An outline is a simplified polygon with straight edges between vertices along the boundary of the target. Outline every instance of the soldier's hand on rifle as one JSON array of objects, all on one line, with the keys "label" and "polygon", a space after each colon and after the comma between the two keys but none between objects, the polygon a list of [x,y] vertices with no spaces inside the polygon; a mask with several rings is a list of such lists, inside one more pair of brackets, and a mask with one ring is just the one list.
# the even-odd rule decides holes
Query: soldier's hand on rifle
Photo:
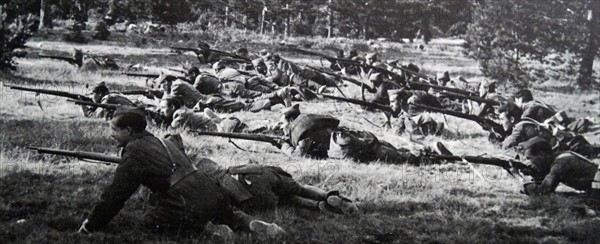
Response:
[{"label": "soldier's hand on rifle", "polygon": [[145,96],[150,99],[159,98],[159,99],[163,97],[164,93],[163,91],[157,90],[148,90],[146,95]]},{"label": "soldier's hand on rifle", "polygon": [[276,147],[280,149],[284,143],[288,143],[287,140],[283,139],[276,139],[272,141],[271,144]]}]

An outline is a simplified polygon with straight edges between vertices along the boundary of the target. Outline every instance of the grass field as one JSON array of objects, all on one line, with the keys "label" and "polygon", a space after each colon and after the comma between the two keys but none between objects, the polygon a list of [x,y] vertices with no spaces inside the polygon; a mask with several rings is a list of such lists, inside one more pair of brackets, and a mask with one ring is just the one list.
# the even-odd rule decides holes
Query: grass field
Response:
[{"label": "grass field", "polygon": [[[314,160],[284,156],[269,144],[235,141],[244,151],[237,149],[225,139],[199,137],[183,131],[163,131],[153,128],[148,129],[157,136],[175,132],[182,133],[188,152],[210,158],[226,166],[246,163],[252,160],[263,164],[280,166],[291,173],[299,182],[331,190],[336,189],[358,203],[361,216],[344,216],[286,207],[255,214],[282,227],[289,233],[279,239],[264,240],[242,232],[230,241],[202,234],[167,236],[148,233],[141,225],[144,202],[142,194],[137,193],[111,222],[106,230],[88,235],[77,234],[76,230],[111,179],[115,166],[89,163],[70,158],[42,155],[26,150],[27,145],[99,152],[117,156],[118,150],[108,136],[109,128],[107,122],[101,119],[83,118],[80,108],[60,98],[14,91],[0,86],[0,243],[72,243],[76,242],[93,243],[135,242],[152,243],[218,243],[229,241],[244,243],[514,243],[596,243],[600,238],[600,218],[585,211],[591,208],[600,214],[600,204],[581,197],[566,186],[559,186],[559,194],[540,197],[529,197],[519,192],[523,179],[513,178],[502,169],[490,166],[468,165],[462,163],[420,166],[390,165],[379,163],[363,164],[341,159]],[[398,147],[404,147],[416,151],[433,142],[442,141],[455,155],[511,155],[488,142],[484,131],[475,123],[450,117],[434,115],[437,119],[447,121],[447,128],[456,136],[449,138],[399,136],[379,127],[384,121],[383,115],[343,103],[321,101],[300,103],[303,112],[327,114],[340,118],[342,125],[357,129],[367,130]],[[114,90],[145,87],[145,79],[125,77],[114,71],[82,72],[64,62],[37,59],[37,54],[69,50],[75,45],[38,37],[29,43],[29,57],[19,59],[19,70],[12,75],[2,74],[2,84],[17,84],[68,91],[81,94],[89,93],[92,86],[103,80]],[[322,47],[351,44],[380,51],[384,59],[396,58],[416,63],[429,75],[449,70],[453,77],[461,75],[473,81],[484,80],[475,61],[462,57],[460,40],[435,40],[422,52],[410,44],[382,43],[372,46],[352,40],[337,39],[331,40],[319,39],[312,41]],[[194,56],[171,54],[166,47],[180,43],[164,41],[163,45],[131,46],[125,42],[98,43],[77,46],[86,52],[113,56],[121,67],[140,63],[156,73],[162,68],[197,63]],[[600,122],[600,95],[597,90],[573,94],[545,88],[567,86],[559,81],[535,86],[534,96],[567,111],[572,116],[587,116]],[[251,126],[277,120],[282,106],[278,105],[273,110],[260,113],[241,112],[234,114]],[[319,65],[319,60],[282,51],[281,56],[300,63]],[[272,42],[246,44],[251,51],[271,47]],[[341,89],[347,94],[357,94],[357,88],[351,84]],[[600,143],[599,134],[587,133],[586,137],[592,142]],[[291,39],[290,43],[308,40]],[[223,49],[232,47],[221,43]]]}]

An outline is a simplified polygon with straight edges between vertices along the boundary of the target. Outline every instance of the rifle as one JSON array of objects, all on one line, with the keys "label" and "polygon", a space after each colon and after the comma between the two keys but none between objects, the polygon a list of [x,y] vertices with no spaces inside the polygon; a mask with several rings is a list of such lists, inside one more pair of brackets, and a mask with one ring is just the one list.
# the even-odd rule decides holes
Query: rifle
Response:
[{"label": "rifle", "polygon": [[[161,75],[157,74],[149,74],[139,73],[125,72],[120,73],[127,76],[136,77],[142,77],[155,79],[159,77]],[[187,77],[183,76],[175,76],[173,74],[173,77],[175,77],[178,79],[179,79],[183,80],[187,82],[192,82]]]},{"label": "rifle", "polygon": [[496,106],[500,105],[501,104],[497,101],[483,98],[475,96],[470,96],[457,93],[453,92],[448,92],[440,91],[439,94],[448,96],[449,97],[462,99],[466,99],[482,103],[484,103]]},{"label": "rifle", "polygon": [[127,76],[136,77],[154,78],[155,79],[159,77],[161,75],[157,74],[151,74],[139,73],[125,72],[120,73]]},{"label": "rifle", "polygon": [[326,59],[331,62],[335,62],[348,64],[368,68],[374,70],[378,72],[383,73],[391,77],[401,85],[405,85],[406,81],[404,77],[396,73],[391,71],[384,68],[374,66],[363,63],[359,61],[341,58],[338,58],[306,50],[301,49],[294,47],[290,47],[291,50],[294,51],[305,54],[317,56]]},{"label": "rifle", "polygon": [[91,98],[89,98],[83,95],[77,94],[61,91],[44,89],[40,89],[24,87],[11,85],[6,85],[6,84],[3,86],[16,90],[28,91],[32,92],[36,92],[36,94],[45,94],[63,97],[74,99],[87,101],[91,101]]},{"label": "rifle", "polygon": [[389,106],[384,105],[361,100],[357,99],[348,98],[340,97],[324,94],[320,94],[322,97],[336,100],[343,101],[368,107],[371,108],[379,109],[383,111],[391,114],[393,111],[391,107]]},{"label": "rifle", "polygon": [[359,86],[364,87],[370,92],[372,93],[376,92],[376,90],[368,85],[362,82],[352,78],[344,76],[342,76],[333,72],[328,71],[307,65],[306,67],[313,70],[330,75],[336,78],[341,80],[345,80],[349,82]]},{"label": "rifle", "polygon": [[201,54],[202,50],[207,51],[218,54],[220,55],[235,58],[230,60],[231,61],[235,61],[247,63],[251,63],[251,61],[249,58],[245,57],[235,54],[227,52],[209,48],[203,48],[197,49],[197,48],[177,47],[171,46],[170,48],[174,50],[183,51],[191,51],[195,53],[197,55]]},{"label": "rifle", "polygon": [[119,91],[115,91],[115,93],[119,93],[125,95],[142,95],[146,96],[158,93],[162,93],[162,91],[160,90],[145,90],[139,89],[141,90],[133,90]]},{"label": "rifle", "polygon": [[277,136],[273,136],[261,134],[236,133],[222,132],[199,131],[190,131],[199,135],[205,135],[210,136],[225,137],[231,139],[231,138],[235,139],[239,139],[255,141],[266,142],[273,144],[280,144],[280,141],[285,140],[286,140],[286,138]]},{"label": "rifle", "polygon": [[460,161],[465,160],[469,162],[477,164],[492,165],[500,167],[508,171],[509,174],[514,177],[514,171],[518,172],[520,171],[527,175],[531,175],[535,173],[535,169],[534,168],[519,161],[510,159],[504,159],[493,157],[469,156],[438,155],[433,155],[429,154],[423,156],[435,160]]},{"label": "rifle", "polygon": [[411,103],[410,105],[412,105],[420,109],[427,110],[427,111],[436,112],[453,116],[473,121],[477,123],[482,126],[482,128],[489,131],[497,136],[501,139],[505,138],[507,136],[507,132],[504,130],[503,126],[490,119],[484,118],[478,116],[449,110],[433,107],[428,106],[420,104]]},{"label": "rifle", "polygon": [[81,151],[73,151],[58,149],[47,148],[37,147],[25,147],[30,150],[35,150],[39,153],[46,154],[60,155],[62,156],[75,157],[79,159],[86,159],[106,162],[111,163],[118,164],[122,161],[120,157],[110,156],[100,153],[89,152]]}]

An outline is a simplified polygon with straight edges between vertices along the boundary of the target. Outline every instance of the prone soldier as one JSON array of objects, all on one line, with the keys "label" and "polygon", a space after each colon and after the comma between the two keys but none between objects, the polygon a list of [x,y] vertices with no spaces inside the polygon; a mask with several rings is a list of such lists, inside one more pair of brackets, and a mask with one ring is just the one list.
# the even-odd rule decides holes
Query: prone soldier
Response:
[{"label": "prone soldier", "polygon": [[156,231],[170,231],[185,230],[189,231],[202,230],[206,225],[210,221],[216,224],[224,224],[235,230],[244,230],[266,235],[277,235],[284,232],[278,225],[264,222],[233,208],[225,189],[220,186],[215,178],[201,171],[197,170],[190,159],[170,141],[158,139],[146,130],[146,120],[144,114],[136,110],[117,109],[111,122],[111,137],[115,139],[118,147],[123,147],[121,161],[115,172],[112,182],[104,191],[100,200],[80,227],[78,232],[87,233],[96,231],[107,225],[110,221],[120,210],[128,199],[136,192],[141,184],[152,191],[151,201],[145,216],[145,225]]},{"label": "prone soldier", "polygon": [[[380,140],[370,132],[364,131],[356,131],[342,127],[338,127],[340,121],[335,118],[327,115],[309,114],[301,114],[299,108],[298,103],[291,108],[285,110],[282,116],[282,121],[284,130],[284,134],[288,136],[289,140],[280,143],[279,147],[285,154],[321,159],[327,158],[329,149],[331,144],[335,144],[341,151],[343,156],[359,162],[369,162],[379,160],[386,163],[393,164],[420,164],[421,162],[419,158],[406,149],[398,149],[386,141]],[[448,151],[440,142],[435,147],[442,148],[436,151],[447,153]]]}]

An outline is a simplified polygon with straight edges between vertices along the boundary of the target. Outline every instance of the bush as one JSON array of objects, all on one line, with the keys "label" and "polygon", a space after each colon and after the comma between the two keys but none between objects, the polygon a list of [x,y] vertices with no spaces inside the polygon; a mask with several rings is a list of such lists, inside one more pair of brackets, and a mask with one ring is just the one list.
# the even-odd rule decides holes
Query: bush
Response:
[{"label": "bush", "polygon": [[[29,24],[35,23],[33,16],[29,15],[25,16],[25,15],[10,16],[6,8],[10,8],[5,5],[0,7],[0,19],[1,23],[0,28],[0,70],[4,70],[8,69],[12,70],[16,70],[16,62],[14,61],[14,57],[23,57],[26,53],[19,48],[23,48],[26,41],[31,35],[34,27]],[[11,6],[15,8],[17,6]]]}]

